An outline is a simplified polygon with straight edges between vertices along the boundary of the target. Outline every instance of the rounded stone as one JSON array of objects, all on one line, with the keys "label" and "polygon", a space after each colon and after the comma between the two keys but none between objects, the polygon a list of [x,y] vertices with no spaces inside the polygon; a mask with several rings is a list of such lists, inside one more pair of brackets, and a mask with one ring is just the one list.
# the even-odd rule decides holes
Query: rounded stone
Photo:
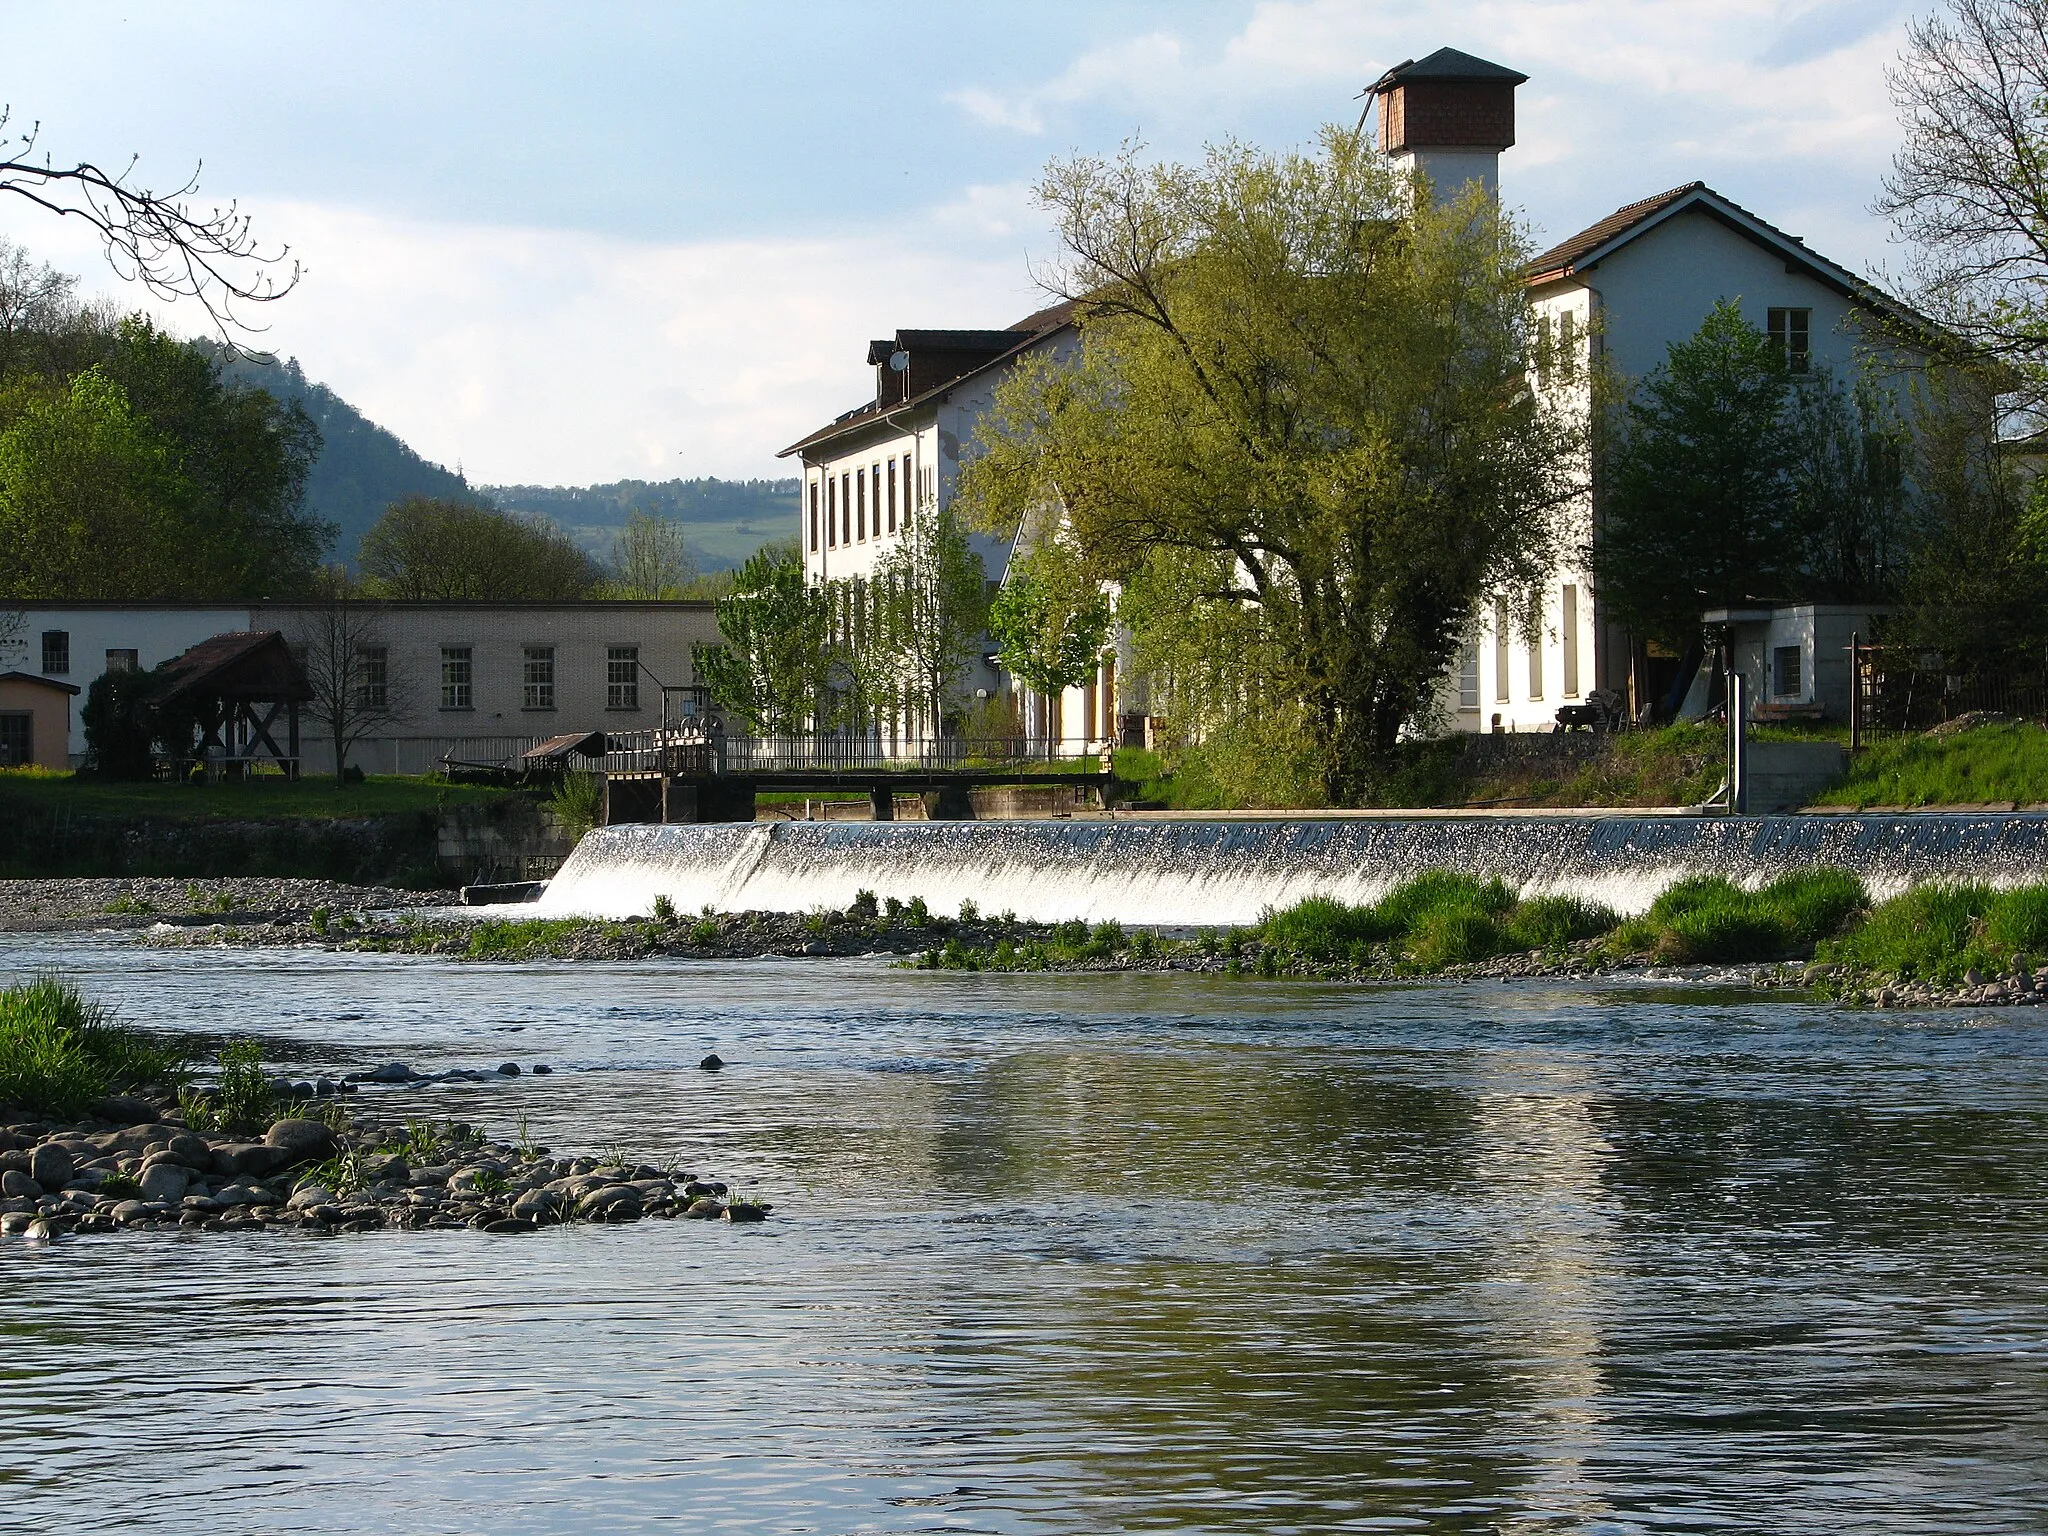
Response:
[{"label": "rounded stone", "polygon": [[286,1153],[295,1161],[327,1156],[333,1149],[333,1135],[327,1126],[319,1121],[297,1118],[286,1118],[274,1122],[265,1134],[265,1143]]},{"label": "rounded stone", "polygon": [[141,1198],[145,1201],[177,1202],[182,1199],[191,1180],[190,1172],[180,1165],[172,1162],[160,1162],[145,1168],[139,1180]]},{"label": "rounded stone", "polygon": [[714,1052],[701,1059],[699,1065],[700,1069],[706,1071],[717,1071],[722,1069],[725,1064],[721,1058]]},{"label": "rounded stone", "polygon": [[0,1197],[12,1199],[38,1200],[45,1194],[44,1187],[27,1173],[14,1169],[9,1169],[0,1174]]},{"label": "rounded stone", "polygon": [[34,1148],[30,1154],[29,1176],[46,1189],[60,1188],[74,1177],[75,1167],[72,1157],[60,1147],[46,1143]]},{"label": "rounded stone", "polygon": [[496,1069],[499,1074],[505,1076],[519,1076],[522,1070],[516,1062],[508,1061],[500,1064]]},{"label": "rounded stone", "polygon": [[542,1063],[534,1065],[531,1069],[532,1075],[550,1075],[553,1069],[548,1064]]}]

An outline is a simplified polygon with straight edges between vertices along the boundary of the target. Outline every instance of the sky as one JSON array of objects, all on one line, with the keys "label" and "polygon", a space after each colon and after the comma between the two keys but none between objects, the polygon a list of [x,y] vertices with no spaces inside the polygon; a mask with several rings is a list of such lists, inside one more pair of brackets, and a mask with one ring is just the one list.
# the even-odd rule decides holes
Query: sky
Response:
[{"label": "sky", "polygon": [[[1360,92],[1389,66],[1448,45],[1521,70],[1517,144],[1501,158],[1501,193],[1544,246],[1627,203],[1698,178],[1848,267],[1878,277],[1901,257],[1870,208],[1898,137],[1883,74],[1927,0],[1359,0],[845,0],[841,3],[293,3],[1,3],[0,100],[55,160],[137,164],[143,186],[172,186],[200,166],[202,201],[233,200],[305,269],[294,292],[260,311],[254,344],[300,364],[423,454],[488,485],[787,474],[776,451],[872,393],[866,340],[904,328],[1005,326],[1046,302],[1031,276],[1058,248],[1030,190],[1048,161],[1139,140],[1159,158],[1188,159],[1225,137],[1276,149],[1308,144],[1322,122],[1358,120]],[[110,273],[89,230],[0,196],[0,234],[134,308],[156,308]],[[177,330],[203,332],[206,318],[187,303],[157,312]]]}]

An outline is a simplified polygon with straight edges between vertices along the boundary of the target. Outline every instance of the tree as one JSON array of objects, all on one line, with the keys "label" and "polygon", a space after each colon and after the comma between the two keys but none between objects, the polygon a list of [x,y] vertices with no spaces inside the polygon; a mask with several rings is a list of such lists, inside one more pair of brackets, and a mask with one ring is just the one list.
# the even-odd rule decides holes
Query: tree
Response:
[{"label": "tree", "polygon": [[614,599],[673,600],[686,597],[700,580],[697,563],[687,547],[681,523],[636,509],[629,512],[624,531],[613,540],[610,570],[605,583],[605,595]]},{"label": "tree", "polygon": [[2023,405],[2038,411],[2048,404],[2048,168],[2048,0],[1949,0],[1947,13],[1908,23],[1908,48],[1887,78],[1904,134],[1875,210],[1891,218],[1900,236],[1916,247],[1912,270],[1914,299],[1980,355],[2011,365]]},{"label": "tree", "polygon": [[1901,612],[1889,627],[1889,637],[1905,642],[1915,654],[1937,656],[1947,674],[1966,676],[2015,668],[2037,672],[2048,652],[2048,490],[2038,478],[2029,485],[1999,443],[1981,394],[1981,381],[1936,372],[1915,425],[1914,493],[1917,504],[1901,584]]},{"label": "tree", "polygon": [[1906,470],[1913,442],[1888,390],[1871,377],[1844,383],[1818,370],[1792,393],[1787,422],[1792,519],[1800,530],[1801,598],[1833,602],[1884,602],[1895,596],[1910,533],[1910,508]]},{"label": "tree", "polygon": [[1145,626],[1206,632],[1163,697],[1182,732],[1203,737],[1252,718],[1305,749],[1306,793],[1349,801],[1366,793],[1401,731],[1434,697],[1484,592],[1532,585],[1550,570],[1564,511],[1583,488],[1583,433],[1567,412],[1544,406],[1524,380],[1532,342],[1521,233],[1476,187],[1445,204],[1394,172],[1359,133],[1329,127],[1315,152],[1273,156],[1234,144],[1213,148],[1201,167],[1142,165],[1131,148],[1112,163],[1084,157],[1051,167],[1038,196],[1057,215],[1068,259],[1047,286],[1074,303],[1084,343],[1075,361],[1027,360],[1001,386],[989,450],[969,468],[962,497],[977,524],[1006,533],[1045,506],[1059,506],[1093,576],[1177,594],[1180,607],[1131,604],[1134,639],[1156,657],[1161,635]]},{"label": "tree", "polygon": [[827,593],[806,583],[799,548],[790,542],[766,545],[743,563],[731,592],[715,605],[722,645],[696,647],[693,671],[715,700],[761,734],[786,735],[803,732],[817,715],[832,665],[832,613]]},{"label": "tree", "polygon": [[360,585],[339,569],[325,574],[317,601],[304,615],[294,639],[302,649],[300,662],[312,694],[306,708],[311,720],[325,727],[333,747],[336,784],[345,782],[348,754],[358,742],[402,720],[410,709],[413,688],[410,674],[394,662],[378,609],[364,601]]},{"label": "tree", "polygon": [[1792,383],[1781,351],[1743,318],[1737,304],[1722,300],[1691,338],[1671,344],[1665,362],[1617,403],[1605,407],[1599,462],[1602,520],[1590,551],[1591,566],[1609,614],[1638,636],[1682,649],[1697,638],[1705,609],[1797,596],[1804,557],[1791,489],[1796,447],[1785,410]]},{"label": "tree", "polygon": [[[58,216],[79,218],[96,231],[114,271],[163,300],[195,298],[224,336],[230,327],[250,329],[234,312],[237,304],[274,302],[295,287],[301,272],[295,261],[282,279],[277,274],[289,256],[289,246],[267,254],[256,242],[250,220],[232,203],[200,212],[186,201],[198,188],[197,171],[167,193],[157,194],[133,181],[137,157],[116,173],[84,160],[65,167],[45,153],[38,159],[39,124],[14,137],[0,162],[0,194],[12,194]],[[0,106],[0,130],[10,121],[10,110]]]},{"label": "tree", "polygon": [[929,733],[941,734],[956,702],[956,688],[979,649],[989,620],[986,571],[952,511],[935,509],[927,502],[903,529],[895,544],[877,563],[863,594],[872,614],[868,625],[880,656],[888,658],[891,674],[902,682],[901,699]]},{"label": "tree", "polygon": [[0,391],[0,532],[0,593],[29,601],[175,598],[191,595],[184,573],[192,552],[179,537],[179,511],[190,493],[166,448],[133,411],[121,386],[95,365],[62,386],[24,379]]},{"label": "tree", "polygon": [[404,600],[451,601],[561,601],[588,597],[597,577],[592,561],[560,527],[543,519],[523,517],[468,503],[414,496],[395,502],[363,539],[360,564],[374,595]]},{"label": "tree", "polygon": [[1059,541],[1048,540],[1012,561],[1010,572],[990,607],[989,630],[1002,665],[1041,696],[1053,696],[1092,679],[1101,663],[1113,618],[1111,605],[1098,582],[1091,581],[1072,551]]}]

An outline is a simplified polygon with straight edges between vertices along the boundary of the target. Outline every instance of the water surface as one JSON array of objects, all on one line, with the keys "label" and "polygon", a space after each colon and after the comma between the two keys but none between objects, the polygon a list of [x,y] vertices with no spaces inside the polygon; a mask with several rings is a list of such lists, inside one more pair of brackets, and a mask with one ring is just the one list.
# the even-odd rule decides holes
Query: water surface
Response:
[{"label": "water surface", "polygon": [[2048,1067],[2035,1014],[1866,1015],[1771,997],[1600,984],[1361,989],[1197,979],[910,974],[869,962],[499,966],[305,953],[146,951],[115,937],[0,940],[0,971],[62,964],[138,1020],[258,1036],[298,1070],[551,1063],[555,1076],[361,1096],[393,1118],[455,1115],[566,1148],[623,1144],[733,1181],[778,1203],[765,1227],[654,1223],[494,1239],[471,1233],[120,1235],[0,1253],[0,1529],[133,1532],[1054,1531],[2041,1531],[2048,1514]]}]

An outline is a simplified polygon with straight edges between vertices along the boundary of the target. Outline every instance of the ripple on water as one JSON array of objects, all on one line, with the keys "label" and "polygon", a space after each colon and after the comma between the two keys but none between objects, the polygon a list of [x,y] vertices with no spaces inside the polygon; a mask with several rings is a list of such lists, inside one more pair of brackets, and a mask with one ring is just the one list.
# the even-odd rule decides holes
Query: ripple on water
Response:
[{"label": "ripple on water", "polygon": [[121,1236],[1,1252],[0,1528],[75,1531],[1176,1530],[1351,1529],[2033,1531],[2048,1523],[2043,1061],[2033,1019],[1891,1021],[1766,998],[1549,986],[1372,991],[1195,980],[945,977],[865,965],[481,966],[327,956],[154,952],[92,937],[4,941],[0,969],[67,965],[135,1017],[260,1036],[315,1071],[398,1057],[424,1069],[549,1059],[555,1076],[362,1095],[391,1118],[449,1114],[567,1146],[626,1142],[759,1190],[780,1207],[766,1226],[640,1224],[495,1240],[472,1234]]}]

